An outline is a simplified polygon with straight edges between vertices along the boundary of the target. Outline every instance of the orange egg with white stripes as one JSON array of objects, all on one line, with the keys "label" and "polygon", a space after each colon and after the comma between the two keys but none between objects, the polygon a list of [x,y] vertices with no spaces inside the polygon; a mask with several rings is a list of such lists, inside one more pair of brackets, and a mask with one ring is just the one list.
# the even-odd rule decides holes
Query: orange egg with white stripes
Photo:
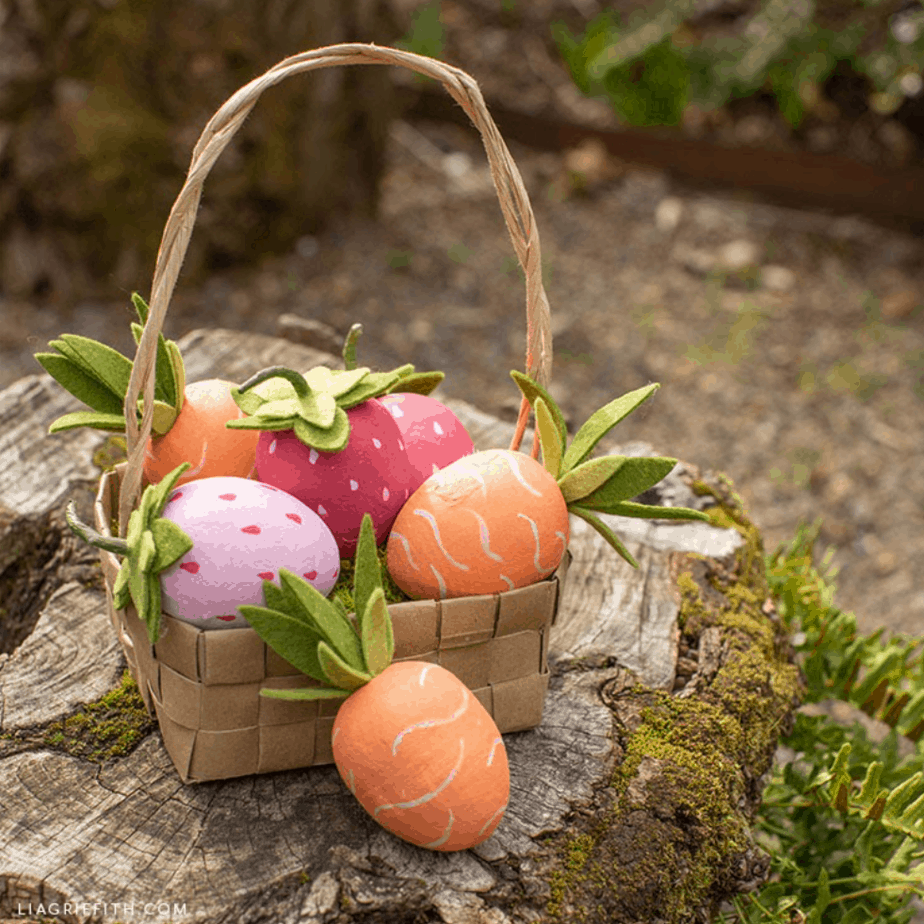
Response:
[{"label": "orange egg with white stripes", "polygon": [[411,843],[434,850],[449,851],[468,849],[487,839],[501,821],[509,799],[509,770],[505,746],[495,723],[483,705],[453,673],[435,664],[418,661],[396,662],[353,693],[340,706],[332,733],[333,756],[342,779],[367,812],[383,827]]},{"label": "orange egg with white stripes", "polygon": [[549,576],[560,565],[569,541],[568,506],[555,478],[538,462],[522,452],[494,449],[468,455],[431,476],[406,502],[392,526],[387,548],[387,567],[396,584],[412,598],[439,599],[502,592],[529,585]]}]

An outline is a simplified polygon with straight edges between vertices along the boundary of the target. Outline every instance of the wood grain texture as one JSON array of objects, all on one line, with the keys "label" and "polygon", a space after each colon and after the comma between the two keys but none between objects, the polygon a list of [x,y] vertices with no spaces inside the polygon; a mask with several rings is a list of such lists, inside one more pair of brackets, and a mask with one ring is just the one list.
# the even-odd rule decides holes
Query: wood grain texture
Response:
[{"label": "wood grain texture", "polygon": [[[726,572],[741,541],[739,533],[706,525],[616,523],[642,567],[632,570],[591,531],[574,524],[572,570],[549,651],[553,671],[541,726],[505,737],[511,772],[511,804],[495,835],[477,848],[456,855],[413,848],[383,831],[358,807],[331,766],[187,786],[180,782],[156,732],[125,757],[98,765],[46,747],[18,748],[0,739],[0,915],[47,912],[51,902],[90,903],[74,920],[140,921],[143,903],[167,902],[174,922],[281,922],[418,921],[482,924],[544,920],[569,836],[603,820],[613,808],[609,784],[627,752],[625,706],[651,696],[660,704],[673,687],[678,644],[676,566],[681,550],[705,556]],[[124,662],[110,637],[100,591],[65,582],[46,604],[34,634],[0,665],[4,731],[59,719],[115,682]],[[181,343],[192,379],[216,375],[239,380],[265,365],[312,366],[320,354],[284,341],[226,331],[193,332]],[[81,480],[92,472],[85,459],[99,437],[83,435],[73,449],[33,424],[34,446],[5,454],[15,470],[3,484],[32,481],[49,505],[59,504],[67,490],[47,479]],[[455,400],[450,402],[480,447],[506,445],[512,427]],[[0,409],[24,394],[33,394],[36,417],[48,414],[52,399],[46,380],[26,379],[0,395]],[[678,465],[662,491],[673,502],[706,503],[689,490],[690,473]],[[649,769],[635,809],[636,851],[646,851],[647,792],[657,792]],[[659,842],[657,856],[666,882],[682,881],[691,874]],[[733,858],[723,855],[712,872],[727,893],[742,885],[725,867]],[[638,921],[632,902],[587,920]],[[708,697],[710,678],[694,676],[683,690],[688,700]],[[713,677],[732,649],[725,638],[709,662]],[[615,816],[610,835],[622,844],[629,828]],[[730,760],[729,772],[748,779],[762,771],[741,766]],[[649,887],[639,877],[640,896]]]}]

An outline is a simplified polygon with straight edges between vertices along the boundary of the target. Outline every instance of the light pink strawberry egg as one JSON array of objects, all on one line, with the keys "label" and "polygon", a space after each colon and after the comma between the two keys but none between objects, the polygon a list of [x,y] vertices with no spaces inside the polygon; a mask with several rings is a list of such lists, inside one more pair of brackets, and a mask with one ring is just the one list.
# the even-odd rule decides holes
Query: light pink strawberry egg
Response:
[{"label": "light pink strawberry egg", "polygon": [[377,399],[370,399],[346,411],[350,422],[350,435],[346,448],[336,453],[319,451],[302,443],[292,430],[262,432],[255,452],[259,480],[286,491],[316,511],[334,535],[341,557],[353,559],[363,516],[367,512],[372,518],[377,543],[383,542],[398,512],[416,486],[415,474],[408,460],[406,448],[395,421]]},{"label": "light pink strawberry egg", "polygon": [[402,435],[411,465],[418,476],[413,491],[435,472],[474,452],[473,442],[461,421],[451,410],[440,402],[428,396],[411,393],[392,393],[378,399],[390,412]]},{"label": "light pink strawberry egg", "polygon": [[281,567],[303,577],[324,595],[336,584],[340,563],[335,538],[317,514],[294,497],[269,485],[235,476],[217,476],[182,484],[169,497],[162,516],[180,526],[193,540],[193,547],[179,562],[161,574],[162,604],[165,612],[203,628],[221,628],[248,624],[236,609],[243,604],[264,605],[263,580],[278,582]]}]

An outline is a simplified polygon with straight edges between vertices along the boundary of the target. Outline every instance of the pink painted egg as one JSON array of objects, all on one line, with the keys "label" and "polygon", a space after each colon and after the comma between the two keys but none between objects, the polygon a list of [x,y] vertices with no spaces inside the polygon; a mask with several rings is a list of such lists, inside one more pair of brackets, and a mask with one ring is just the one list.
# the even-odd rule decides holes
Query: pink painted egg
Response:
[{"label": "pink painted egg", "polygon": [[402,435],[411,465],[417,474],[416,490],[430,475],[474,451],[472,439],[459,419],[449,408],[431,397],[412,393],[392,393],[379,399],[392,415]]},{"label": "pink painted egg", "polygon": [[203,628],[221,628],[248,625],[236,610],[242,604],[264,605],[263,580],[278,582],[280,567],[305,577],[320,593],[327,595],[339,576],[340,561],[334,537],[319,516],[299,500],[272,486],[235,476],[215,476],[180,485],[169,498],[162,516],[180,526],[193,540],[193,548],[161,576],[163,611]]},{"label": "pink painted egg", "polygon": [[353,559],[363,515],[369,513],[373,522],[377,543],[384,541],[395,517],[415,486],[415,478],[400,431],[393,418],[377,399],[370,399],[348,410],[350,434],[347,446],[338,453],[321,452],[302,443],[291,430],[261,433],[256,452],[257,473],[261,481],[279,488],[297,498],[317,513],[334,535],[341,557]]}]

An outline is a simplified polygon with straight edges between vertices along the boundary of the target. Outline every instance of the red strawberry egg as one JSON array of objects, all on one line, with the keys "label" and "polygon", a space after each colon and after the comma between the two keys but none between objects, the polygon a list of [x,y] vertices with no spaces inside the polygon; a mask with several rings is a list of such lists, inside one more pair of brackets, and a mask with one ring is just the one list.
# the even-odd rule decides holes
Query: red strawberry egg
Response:
[{"label": "red strawberry egg", "polygon": [[244,604],[264,605],[263,580],[278,582],[281,567],[303,576],[324,595],[332,589],[339,574],[340,562],[335,540],[320,517],[298,500],[274,487],[237,476],[216,476],[180,485],[169,497],[162,515],[182,528],[194,542],[191,550],[161,575],[162,603],[165,612],[203,628],[220,628],[247,624],[236,608]]},{"label": "red strawberry egg", "polygon": [[261,433],[256,452],[257,478],[296,497],[318,514],[334,535],[342,558],[354,557],[363,515],[368,512],[372,518],[377,543],[384,540],[398,511],[410,495],[416,482],[399,429],[391,415],[377,399],[370,399],[348,410],[350,434],[347,446],[338,453],[321,452],[302,443],[291,430]]},{"label": "red strawberry egg", "polygon": [[412,598],[436,599],[502,592],[532,584],[550,575],[559,565],[569,542],[568,507],[556,481],[542,465],[527,455],[516,451],[494,449],[468,455],[430,476],[404,505],[392,527],[387,546],[387,568],[397,585]]},{"label": "red strawberry egg", "polygon": [[475,452],[473,442],[461,421],[449,408],[429,396],[411,393],[392,393],[379,399],[392,415],[402,435],[410,462],[418,477],[417,487],[432,474],[464,456]]}]

